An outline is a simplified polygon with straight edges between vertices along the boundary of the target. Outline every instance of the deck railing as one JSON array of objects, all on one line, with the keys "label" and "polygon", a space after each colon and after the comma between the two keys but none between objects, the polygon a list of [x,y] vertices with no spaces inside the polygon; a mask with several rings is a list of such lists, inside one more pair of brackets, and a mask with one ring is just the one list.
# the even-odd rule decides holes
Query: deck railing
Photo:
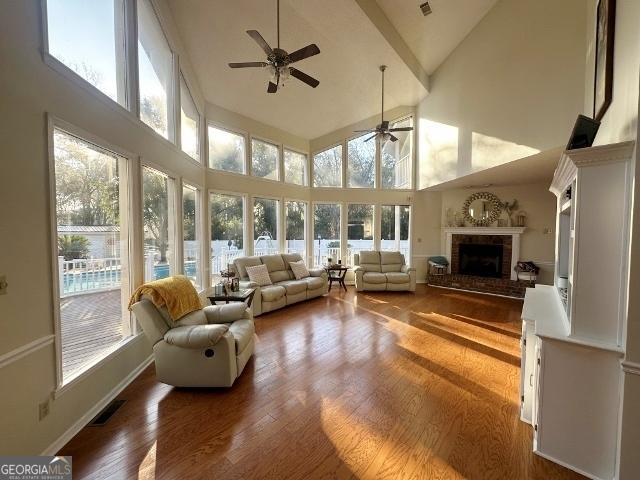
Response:
[{"label": "deck railing", "polygon": [[121,283],[121,262],[119,258],[90,259],[84,259],[64,260],[64,257],[58,257],[60,293],[62,297],[73,294],[118,288]]}]

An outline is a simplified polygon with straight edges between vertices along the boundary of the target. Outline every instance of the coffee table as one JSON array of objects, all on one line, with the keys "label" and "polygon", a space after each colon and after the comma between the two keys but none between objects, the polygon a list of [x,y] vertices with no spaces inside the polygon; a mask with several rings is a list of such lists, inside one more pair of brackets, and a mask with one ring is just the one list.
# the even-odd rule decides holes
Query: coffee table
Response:
[{"label": "coffee table", "polygon": [[250,307],[255,293],[255,288],[250,288],[248,289],[240,289],[239,291],[219,294],[220,295],[207,295],[208,298],[212,305],[216,305],[216,302],[224,302],[227,304],[230,302],[246,302],[248,307]]}]

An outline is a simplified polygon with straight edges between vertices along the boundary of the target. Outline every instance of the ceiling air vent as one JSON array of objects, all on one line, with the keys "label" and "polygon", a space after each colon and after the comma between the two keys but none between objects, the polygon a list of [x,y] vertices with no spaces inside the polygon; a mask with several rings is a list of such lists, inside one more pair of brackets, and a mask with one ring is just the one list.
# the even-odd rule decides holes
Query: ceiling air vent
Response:
[{"label": "ceiling air vent", "polygon": [[429,2],[425,2],[420,5],[420,9],[421,9],[423,15],[426,16],[432,13],[432,10],[429,4]]}]

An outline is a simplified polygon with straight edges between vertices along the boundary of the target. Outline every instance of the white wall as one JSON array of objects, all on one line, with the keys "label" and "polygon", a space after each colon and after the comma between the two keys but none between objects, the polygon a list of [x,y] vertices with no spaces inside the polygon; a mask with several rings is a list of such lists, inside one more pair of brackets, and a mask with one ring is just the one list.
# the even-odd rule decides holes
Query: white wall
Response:
[{"label": "white wall", "polygon": [[419,137],[420,188],[424,188],[480,170],[565,144],[577,115],[582,112],[584,101],[585,36],[586,6],[584,0],[538,0],[500,0],[431,76],[431,93],[417,106]]}]

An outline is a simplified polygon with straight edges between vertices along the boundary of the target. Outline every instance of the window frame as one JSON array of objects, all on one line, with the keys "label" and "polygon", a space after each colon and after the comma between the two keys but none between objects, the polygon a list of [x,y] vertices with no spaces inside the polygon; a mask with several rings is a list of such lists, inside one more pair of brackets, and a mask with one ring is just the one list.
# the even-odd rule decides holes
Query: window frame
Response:
[{"label": "window frame", "polygon": [[248,194],[248,201],[250,202],[251,210],[250,220],[251,226],[250,230],[251,238],[251,255],[254,255],[255,245],[254,231],[255,229],[253,211],[256,199],[271,200],[277,202],[277,218],[276,222],[277,226],[277,243],[278,253],[282,253],[284,244],[282,231],[283,213],[283,197],[257,194]]},{"label": "window frame", "polygon": [[[225,126],[223,124],[207,119],[205,121],[206,169],[212,172],[221,173],[225,175],[232,175],[244,177],[250,176],[249,172],[251,159],[249,151],[250,147],[250,134],[246,131]],[[211,160],[209,152],[210,148],[209,127],[238,136],[243,137],[244,143],[243,172],[237,172],[218,169],[211,166]],[[268,180],[266,179],[259,178],[262,180]]]},{"label": "window frame", "polygon": [[409,132],[411,139],[410,168],[409,179],[410,177],[410,186],[407,188],[398,188],[384,187],[382,184],[382,148],[378,147],[377,152],[378,157],[377,162],[377,170],[379,178],[379,189],[392,192],[406,192],[415,191],[416,177],[417,170],[416,161],[416,134],[415,113],[410,113],[397,118],[389,122],[390,128],[394,128],[391,125],[410,119],[413,130]]},{"label": "window frame", "polygon": [[346,163],[344,167],[345,172],[344,177],[345,179],[344,188],[348,189],[361,191],[372,190],[377,190],[381,184],[380,178],[381,166],[381,156],[380,143],[377,138],[371,139],[374,143],[374,185],[361,187],[353,186],[349,185],[350,172],[349,171],[349,142],[358,138],[371,135],[373,133],[359,133],[346,138],[344,143],[346,151]]},{"label": "window frame", "polygon": [[[177,108],[178,112],[177,127],[179,131],[179,135],[177,135],[177,144],[180,150],[185,154],[187,158],[195,162],[199,165],[202,165],[203,156],[202,151],[203,136],[202,131],[203,117],[191,91],[192,89],[186,75],[182,69],[180,69],[178,82],[179,84],[179,91]],[[182,83],[183,81],[188,95],[195,109],[197,115],[196,132],[196,137],[197,141],[196,152],[197,158],[192,157],[191,155],[184,151],[182,143]]]},{"label": "window frame", "polygon": [[[407,206],[409,211],[408,234],[408,251],[405,257],[405,261],[408,265],[412,266],[413,244],[413,198],[404,202],[382,202],[378,203],[376,208],[379,213],[376,220],[376,228],[378,233],[376,239],[378,243],[376,247],[378,250],[382,250],[382,240],[381,236],[382,232],[382,207],[385,206],[400,207]],[[396,240],[399,242],[402,240]]]},{"label": "window frame", "polygon": [[[327,189],[345,189],[346,181],[346,172],[345,168],[346,158],[346,144],[344,140],[330,145],[319,150],[314,151],[309,159],[310,167],[310,188]],[[341,148],[341,170],[340,175],[341,181],[341,185],[337,186],[317,186],[315,183],[315,156],[338,147],[339,145]]]},{"label": "window frame", "polygon": [[105,355],[96,357],[94,361],[65,381],[62,369],[62,343],[60,297],[60,286],[58,272],[57,214],[54,137],[55,130],[60,130],[85,142],[117,155],[125,160],[126,170],[120,177],[125,183],[124,187],[127,197],[127,207],[124,212],[125,218],[120,223],[126,229],[128,257],[127,261],[129,270],[127,278],[129,295],[133,292],[134,286],[140,284],[140,266],[137,261],[136,229],[129,227],[129,220],[135,217],[136,200],[135,181],[135,174],[139,161],[138,156],[106,140],[56,116],[47,112],[47,139],[49,190],[49,220],[51,264],[54,332],[53,339],[55,354],[55,379],[54,398],[57,398],[77,384],[118,354],[132,342],[143,335],[130,313],[122,321],[126,333],[116,347]]},{"label": "window frame", "polygon": [[315,244],[316,239],[315,210],[316,205],[335,205],[339,207],[340,216],[339,220],[340,230],[339,235],[340,247],[340,260],[344,260],[346,235],[345,229],[346,223],[346,204],[342,201],[318,200],[311,201],[311,216],[313,217],[310,222],[311,234],[310,238],[311,246],[310,254],[311,258],[311,267],[318,267],[322,265],[315,265]]},{"label": "window frame", "polygon": [[[300,150],[283,144],[282,149],[282,181],[288,185],[292,185],[305,188],[310,188],[310,157],[309,153]],[[303,184],[294,183],[286,181],[285,160],[285,154],[287,151],[293,153],[305,156],[305,166]]]},{"label": "window frame", "polygon": [[[248,166],[247,175],[256,179],[272,182],[283,183],[284,181],[283,163],[284,159],[283,152],[283,146],[281,142],[277,142],[260,136],[249,133],[248,138],[249,142],[245,150],[248,156]],[[277,175],[275,179],[257,176],[253,173],[253,141],[261,142],[276,147],[278,156],[276,163]]]},{"label": "window frame", "polygon": [[196,227],[196,241],[199,242],[199,258],[197,262],[198,270],[196,277],[196,284],[199,276],[200,284],[195,286],[198,291],[204,291],[205,269],[205,254],[206,252],[204,247],[206,243],[203,221],[203,190],[201,186],[196,183],[184,179],[184,176],[181,180],[181,186],[180,190],[181,194],[180,213],[181,220],[180,225],[181,251],[182,249],[181,257],[182,273],[186,275],[184,268],[185,255],[184,254],[184,193],[185,189],[189,189],[195,191],[196,203],[195,207]]},{"label": "window frame", "polygon": [[345,236],[345,241],[346,243],[344,252],[342,252],[342,256],[347,259],[347,263],[351,262],[348,245],[349,239],[348,227],[349,225],[349,207],[353,205],[358,205],[372,207],[372,229],[371,250],[379,250],[380,235],[381,231],[378,225],[379,209],[381,204],[377,202],[350,201],[345,204],[345,213],[346,215],[345,222],[347,229]]},{"label": "window frame", "polygon": [[[247,240],[252,238],[253,226],[252,216],[247,215],[247,209],[251,202],[251,198],[249,194],[237,191],[209,188],[206,192],[206,210],[207,214],[206,221],[207,234],[206,257],[209,288],[212,284],[214,274],[211,268],[212,255],[211,252],[211,243],[213,242],[212,231],[212,208],[211,195],[215,194],[222,195],[239,197],[242,199],[243,211],[243,244],[244,256],[253,256],[253,249],[251,243]],[[251,251],[247,250],[251,244]]]},{"label": "window frame", "polygon": [[303,228],[304,236],[304,255],[301,255],[306,265],[309,265],[309,238],[311,237],[310,228],[309,216],[311,201],[298,198],[288,197],[282,197],[282,222],[283,236],[282,252],[287,253],[286,242],[287,217],[286,204],[289,202],[293,202],[302,203],[304,206],[304,224]]}]

